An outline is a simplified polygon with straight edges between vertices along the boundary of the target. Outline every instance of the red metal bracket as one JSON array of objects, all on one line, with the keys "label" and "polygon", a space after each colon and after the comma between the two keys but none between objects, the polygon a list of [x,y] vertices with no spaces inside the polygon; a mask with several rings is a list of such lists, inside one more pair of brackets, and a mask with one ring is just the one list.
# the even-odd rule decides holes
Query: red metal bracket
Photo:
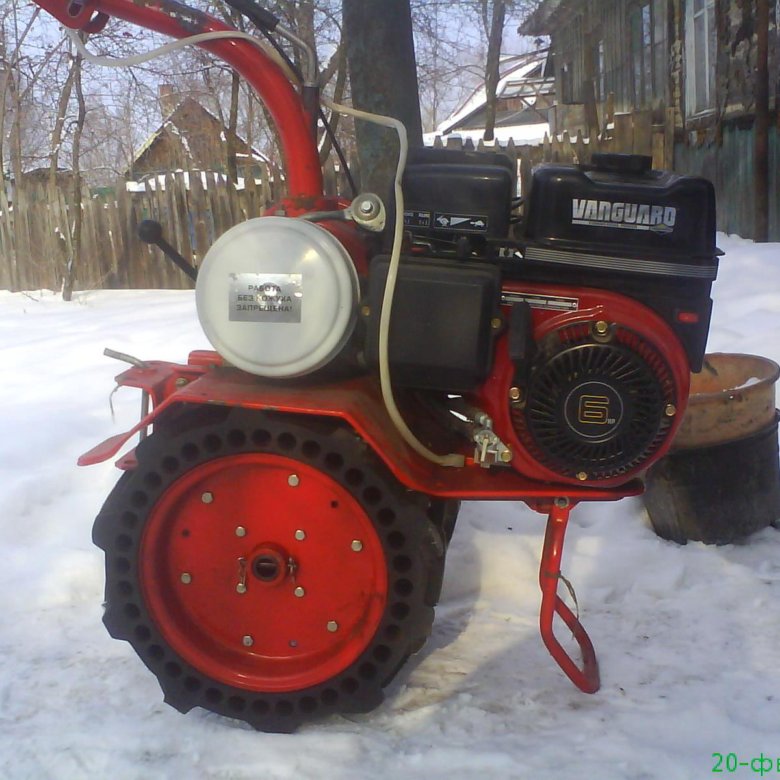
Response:
[{"label": "red metal bracket", "polygon": [[[600,680],[598,663],[593,645],[586,631],[578,619],[558,595],[558,584],[561,577],[560,567],[564,540],[571,504],[567,498],[558,498],[550,505],[540,568],[540,585],[542,593],[542,601],[540,611],[540,630],[545,646],[563,671],[578,688],[586,693],[594,693],[600,689]],[[582,656],[582,668],[578,667],[556,638],[553,631],[553,620],[556,612],[571,631],[581,650]]]}]

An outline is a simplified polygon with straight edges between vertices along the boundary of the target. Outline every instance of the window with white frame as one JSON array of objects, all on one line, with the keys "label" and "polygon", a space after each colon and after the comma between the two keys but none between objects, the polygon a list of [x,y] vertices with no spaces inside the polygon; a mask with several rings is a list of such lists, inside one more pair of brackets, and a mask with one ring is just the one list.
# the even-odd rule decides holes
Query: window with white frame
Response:
[{"label": "window with white frame", "polygon": [[685,69],[686,89],[686,112],[688,116],[699,114],[712,110],[715,106],[715,81],[716,47],[715,0],[686,0],[685,43],[686,65]]}]

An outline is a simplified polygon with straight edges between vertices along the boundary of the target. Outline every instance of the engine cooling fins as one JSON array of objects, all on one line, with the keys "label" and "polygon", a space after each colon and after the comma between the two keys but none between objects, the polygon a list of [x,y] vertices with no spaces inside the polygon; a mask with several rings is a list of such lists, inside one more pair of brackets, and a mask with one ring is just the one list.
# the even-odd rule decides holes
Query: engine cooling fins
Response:
[{"label": "engine cooling fins", "polygon": [[657,451],[669,434],[676,403],[672,371],[654,346],[629,328],[616,324],[600,336],[593,334],[587,322],[563,327],[550,338],[532,368],[523,406],[513,405],[511,414],[515,430],[522,443],[539,462],[558,475],[583,481],[603,480],[634,473]]}]

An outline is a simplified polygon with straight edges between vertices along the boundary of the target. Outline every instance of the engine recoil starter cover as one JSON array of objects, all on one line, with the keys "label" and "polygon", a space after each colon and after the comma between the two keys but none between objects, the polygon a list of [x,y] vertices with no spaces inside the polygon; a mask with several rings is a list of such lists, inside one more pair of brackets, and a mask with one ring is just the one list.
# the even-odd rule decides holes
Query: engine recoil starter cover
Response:
[{"label": "engine recoil starter cover", "polygon": [[357,273],[348,252],[337,239],[323,228],[303,220],[271,216],[248,220],[230,229],[217,240],[207,253],[199,270],[196,289],[196,300],[198,315],[205,334],[218,353],[231,364],[253,374],[270,378],[296,377],[311,373],[329,363],[343,348],[354,329],[359,291]]}]

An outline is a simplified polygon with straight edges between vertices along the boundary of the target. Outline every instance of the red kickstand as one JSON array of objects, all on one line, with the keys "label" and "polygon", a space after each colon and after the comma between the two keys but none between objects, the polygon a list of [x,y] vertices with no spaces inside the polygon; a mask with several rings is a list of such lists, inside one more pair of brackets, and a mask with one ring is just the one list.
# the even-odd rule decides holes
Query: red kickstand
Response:
[{"label": "red kickstand", "polygon": [[[540,569],[540,584],[542,595],[540,614],[540,629],[543,641],[552,656],[564,672],[579,689],[586,693],[594,693],[600,689],[600,680],[598,663],[593,645],[587,633],[579,620],[559,596],[557,592],[564,539],[571,506],[569,500],[559,498],[550,506]],[[581,649],[583,664],[581,670],[553,635],[553,619],[556,612],[572,632]]]}]

